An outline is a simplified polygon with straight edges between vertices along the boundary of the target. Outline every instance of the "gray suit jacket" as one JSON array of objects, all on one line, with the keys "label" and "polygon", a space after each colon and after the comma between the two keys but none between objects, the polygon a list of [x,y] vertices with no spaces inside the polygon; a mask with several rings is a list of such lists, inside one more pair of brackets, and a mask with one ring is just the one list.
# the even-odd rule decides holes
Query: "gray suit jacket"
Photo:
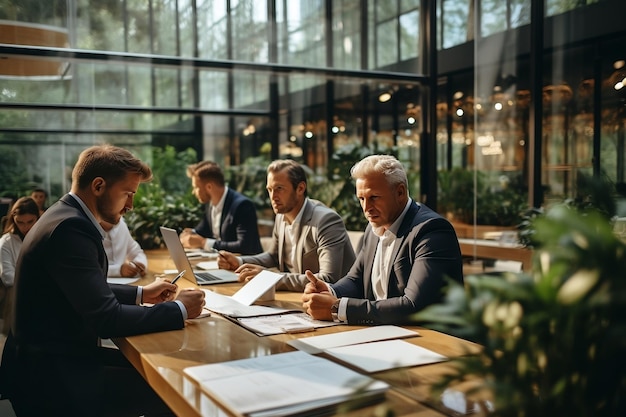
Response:
[{"label": "gray suit jacket", "polygon": [[349,298],[346,312],[348,324],[380,324],[409,322],[412,314],[431,304],[441,300],[446,277],[463,284],[462,258],[458,241],[454,228],[448,221],[427,207],[412,202],[399,228],[392,255],[387,300],[375,300],[371,283],[373,261],[379,239],[368,224],[363,237],[362,248],[357,259],[347,276],[331,285],[337,296]]},{"label": "gray suit jacket", "polygon": [[[343,221],[337,213],[316,200],[307,199],[300,224],[299,236],[296,246],[296,259],[292,262],[298,273],[287,273],[279,282],[276,288],[280,290],[302,291],[308,280],[304,274],[305,270],[311,270],[319,279],[332,283],[345,275],[352,265],[355,259],[355,255]],[[269,250],[260,254],[251,256],[242,256],[242,262],[247,263],[257,264],[268,268],[276,267],[282,272],[287,272],[283,256],[286,223],[282,214],[276,214],[273,232],[273,241]]]}]

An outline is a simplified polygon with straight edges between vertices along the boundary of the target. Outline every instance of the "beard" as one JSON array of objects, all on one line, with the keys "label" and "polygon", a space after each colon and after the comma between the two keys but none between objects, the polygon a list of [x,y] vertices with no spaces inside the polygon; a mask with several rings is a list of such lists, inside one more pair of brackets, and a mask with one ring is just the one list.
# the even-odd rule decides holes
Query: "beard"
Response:
[{"label": "beard", "polygon": [[102,220],[111,224],[117,224],[120,222],[122,215],[121,211],[116,212],[112,210],[113,204],[111,200],[106,193],[102,197],[98,198],[96,203],[99,214]]}]

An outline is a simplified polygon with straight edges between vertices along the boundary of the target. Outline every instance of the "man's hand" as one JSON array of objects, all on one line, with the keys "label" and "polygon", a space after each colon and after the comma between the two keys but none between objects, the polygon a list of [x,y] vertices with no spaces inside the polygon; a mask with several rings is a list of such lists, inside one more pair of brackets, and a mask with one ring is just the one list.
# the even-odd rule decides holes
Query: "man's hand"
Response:
[{"label": "man's hand", "polygon": [[302,295],[303,307],[308,315],[309,314],[314,319],[332,321],[331,308],[337,298],[328,292],[322,293],[305,293]]},{"label": "man's hand", "polygon": [[143,303],[157,304],[159,303],[173,300],[175,295],[178,288],[176,285],[164,280],[158,279],[153,282],[143,287],[142,298]]},{"label": "man's hand", "polygon": [[234,272],[239,274],[239,282],[247,282],[254,278],[259,273],[265,269],[262,266],[246,263],[237,268]]},{"label": "man's hand", "polygon": [[304,292],[302,296],[303,307],[307,313],[314,319],[332,321],[331,307],[337,299],[330,291],[327,283],[316,278],[314,274],[309,270],[305,270],[305,274],[310,283],[306,284]]},{"label": "man's hand", "polygon": [[179,237],[182,244],[185,248],[204,248],[205,240],[207,239],[199,235],[192,229],[186,228],[180,233]]},{"label": "man's hand", "polygon": [[222,250],[218,252],[217,263],[219,268],[234,271],[239,267],[239,260],[235,255],[230,252]]},{"label": "man's hand", "polygon": [[128,261],[121,265],[120,270],[120,275],[123,277],[128,277],[145,276],[146,272],[145,269],[145,265],[139,262]]},{"label": "man's hand", "polygon": [[198,317],[202,313],[205,302],[205,295],[202,290],[198,289],[187,288],[180,291],[176,299],[182,302],[186,309],[188,318],[191,319]]},{"label": "man's hand", "polygon": [[304,291],[305,294],[316,293],[330,293],[327,283],[323,281],[318,279],[310,270],[306,270],[305,273],[306,276],[309,281],[306,285]]}]

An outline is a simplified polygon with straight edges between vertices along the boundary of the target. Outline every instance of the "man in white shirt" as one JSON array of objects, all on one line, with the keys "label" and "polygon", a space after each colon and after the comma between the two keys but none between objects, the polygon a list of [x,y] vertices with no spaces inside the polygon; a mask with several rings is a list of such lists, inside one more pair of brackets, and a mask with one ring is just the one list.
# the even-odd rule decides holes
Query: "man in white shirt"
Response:
[{"label": "man in white shirt", "polygon": [[145,276],[147,267],[147,258],[144,252],[140,246],[133,238],[123,218],[116,225],[102,221],[100,224],[106,233],[103,240],[103,244],[108,261],[108,277],[130,277]]}]

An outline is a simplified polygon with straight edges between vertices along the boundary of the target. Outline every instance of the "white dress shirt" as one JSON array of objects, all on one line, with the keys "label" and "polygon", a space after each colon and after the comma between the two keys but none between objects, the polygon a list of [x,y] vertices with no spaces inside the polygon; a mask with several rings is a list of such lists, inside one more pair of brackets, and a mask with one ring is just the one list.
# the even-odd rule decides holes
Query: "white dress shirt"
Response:
[{"label": "white dress shirt", "polygon": [[10,233],[6,233],[0,237],[0,277],[3,283],[6,287],[10,287],[14,285],[15,268],[17,260],[22,244],[22,239],[18,235]]},{"label": "white dress shirt", "polygon": [[144,252],[140,246],[132,237],[123,217],[118,224],[114,225],[112,229],[105,233],[103,244],[108,260],[108,277],[121,277],[121,266],[128,261],[140,263],[147,267],[147,258]]},{"label": "white dress shirt", "polygon": [[214,238],[206,238],[205,244],[203,249],[209,251],[212,249],[216,241],[221,239],[221,221],[226,197],[228,190],[228,186],[225,186],[224,191],[217,205],[213,206],[211,203],[209,206],[209,214],[211,222],[212,231]]}]

